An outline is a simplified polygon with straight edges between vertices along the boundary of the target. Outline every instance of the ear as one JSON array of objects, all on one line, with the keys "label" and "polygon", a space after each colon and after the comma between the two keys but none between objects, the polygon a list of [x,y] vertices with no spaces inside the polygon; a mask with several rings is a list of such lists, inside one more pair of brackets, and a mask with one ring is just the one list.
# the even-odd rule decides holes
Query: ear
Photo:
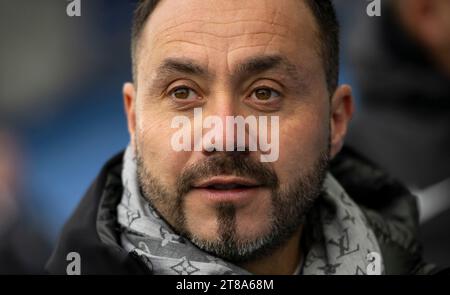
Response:
[{"label": "ear", "polygon": [[347,85],[343,85],[338,87],[333,96],[331,100],[330,127],[330,133],[331,146],[330,155],[333,159],[341,149],[344,143],[345,136],[347,132],[348,125],[352,117],[354,109],[353,99],[351,87]]},{"label": "ear", "polygon": [[124,105],[127,121],[128,129],[132,146],[134,146],[135,142],[136,122],[136,109],[135,105],[136,99],[136,93],[134,85],[131,83],[125,83],[123,87],[123,93]]}]

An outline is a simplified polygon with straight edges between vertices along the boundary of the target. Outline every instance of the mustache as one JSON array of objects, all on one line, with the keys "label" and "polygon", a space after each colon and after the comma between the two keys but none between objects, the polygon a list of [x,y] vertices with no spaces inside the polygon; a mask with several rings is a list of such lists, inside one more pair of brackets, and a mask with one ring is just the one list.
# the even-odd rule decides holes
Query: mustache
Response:
[{"label": "mustache", "polygon": [[279,180],[276,173],[269,164],[257,161],[245,154],[223,152],[208,156],[209,157],[199,163],[194,164],[184,169],[177,180],[178,195],[180,196],[184,195],[191,190],[194,183],[200,180],[220,175],[231,175],[253,179],[264,186],[274,190],[279,187]]}]

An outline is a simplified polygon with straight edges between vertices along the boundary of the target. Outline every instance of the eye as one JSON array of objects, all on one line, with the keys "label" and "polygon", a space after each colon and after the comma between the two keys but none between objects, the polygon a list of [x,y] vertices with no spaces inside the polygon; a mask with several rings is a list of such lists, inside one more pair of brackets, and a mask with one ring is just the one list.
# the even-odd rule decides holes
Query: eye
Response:
[{"label": "eye", "polygon": [[254,90],[251,95],[251,98],[261,101],[268,101],[272,99],[276,98],[280,96],[280,93],[270,88],[259,88],[255,90]]},{"label": "eye", "polygon": [[179,100],[190,100],[198,98],[198,96],[196,92],[190,88],[189,87],[181,86],[183,87],[178,87],[174,89],[169,93],[172,98]]}]

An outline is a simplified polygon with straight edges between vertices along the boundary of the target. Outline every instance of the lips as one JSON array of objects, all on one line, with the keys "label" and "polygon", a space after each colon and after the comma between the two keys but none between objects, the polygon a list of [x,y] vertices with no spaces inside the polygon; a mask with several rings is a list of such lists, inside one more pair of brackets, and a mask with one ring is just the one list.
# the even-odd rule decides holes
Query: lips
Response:
[{"label": "lips", "polygon": [[228,190],[242,188],[247,188],[251,186],[248,186],[237,183],[230,183],[228,184],[213,184],[206,187],[206,188],[210,189],[223,190]]},{"label": "lips", "polygon": [[194,185],[193,184],[193,188],[202,189],[226,190],[240,189],[253,188],[260,186],[260,184],[256,181],[251,179],[239,177],[231,176],[216,176],[200,182]]},{"label": "lips", "polygon": [[207,202],[209,204],[213,205],[222,202],[230,202],[238,206],[242,206],[257,198],[265,188],[258,182],[252,179],[233,176],[216,176],[211,178],[204,180],[194,184],[191,192],[193,196]]}]

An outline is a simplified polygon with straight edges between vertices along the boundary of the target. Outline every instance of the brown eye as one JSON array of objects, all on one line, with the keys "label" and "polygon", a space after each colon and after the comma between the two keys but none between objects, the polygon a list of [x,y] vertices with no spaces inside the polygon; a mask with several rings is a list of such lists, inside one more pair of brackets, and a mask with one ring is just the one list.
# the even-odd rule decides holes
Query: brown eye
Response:
[{"label": "brown eye", "polygon": [[276,91],[269,88],[262,88],[255,90],[252,95],[255,99],[263,101],[266,101],[279,96],[279,93]]},{"label": "brown eye", "polygon": [[195,99],[197,95],[196,94],[193,90],[187,87],[180,87],[178,88],[177,88],[170,93],[171,95],[174,99],[182,100]]},{"label": "brown eye", "polygon": [[271,91],[267,89],[259,89],[255,91],[255,96],[260,100],[266,100],[270,99],[271,95]]}]

